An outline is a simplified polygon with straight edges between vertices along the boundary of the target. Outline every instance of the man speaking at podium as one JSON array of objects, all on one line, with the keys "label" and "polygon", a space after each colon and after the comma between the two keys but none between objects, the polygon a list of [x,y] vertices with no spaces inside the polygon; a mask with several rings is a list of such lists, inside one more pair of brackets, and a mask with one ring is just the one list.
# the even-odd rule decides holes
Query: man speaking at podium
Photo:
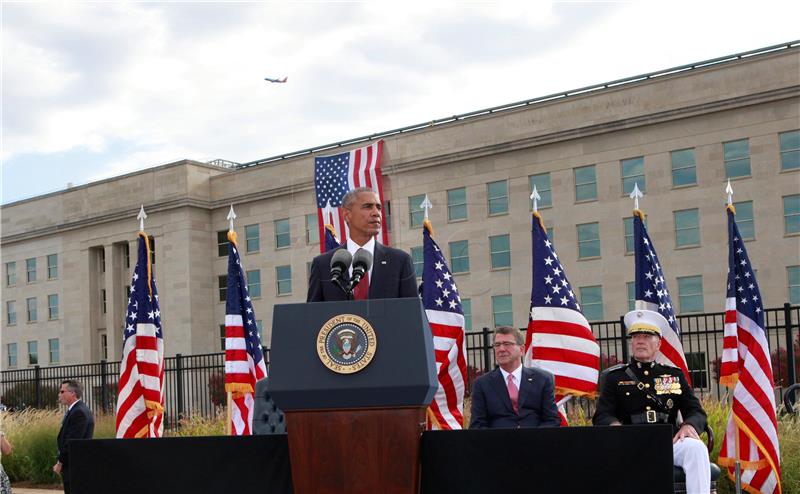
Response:
[{"label": "man speaking at podium", "polygon": [[[342,281],[349,282],[356,267],[365,271],[352,293],[354,300],[386,298],[418,297],[416,278],[411,258],[406,252],[382,245],[376,241],[375,237],[381,230],[381,205],[375,192],[371,188],[361,187],[349,191],[342,200],[343,217],[349,228],[349,235],[345,245],[315,257],[311,265],[307,298],[307,302],[348,300],[348,294],[332,280],[331,273],[332,269],[331,262],[337,252],[345,249],[353,256],[353,263],[346,273],[342,272]],[[359,263],[365,259],[372,259],[371,265],[368,261]],[[358,250],[367,251],[368,256]],[[342,258],[340,253],[336,259]]]}]

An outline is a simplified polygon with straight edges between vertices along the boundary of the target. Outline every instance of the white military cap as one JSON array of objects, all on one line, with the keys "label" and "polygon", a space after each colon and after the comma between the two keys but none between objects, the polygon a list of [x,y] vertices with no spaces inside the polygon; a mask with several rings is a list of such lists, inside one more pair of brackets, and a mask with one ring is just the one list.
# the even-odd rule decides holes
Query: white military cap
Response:
[{"label": "white military cap", "polygon": [[656,335],[661,337],[662,333],[662,329],[669,328],[669,323],[662,315],[657,312],[649,310],[640,309],[628,312],[624,317],[624,321],[625,325],[628,329],[628,335],[639,333],[647,333]]}]

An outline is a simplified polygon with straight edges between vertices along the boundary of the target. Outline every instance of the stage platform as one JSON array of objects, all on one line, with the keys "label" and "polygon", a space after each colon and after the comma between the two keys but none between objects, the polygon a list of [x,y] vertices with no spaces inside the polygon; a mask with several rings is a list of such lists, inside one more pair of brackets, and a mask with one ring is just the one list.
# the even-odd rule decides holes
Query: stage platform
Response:
[{"label": "stage platform", "polygon": [[[671,427],[664,425],[642,426],[545,428],[541,429],[442,431],[425,432],[422,436],[422,490],[423,494],[520,492],[531,493],[636,493],[663,494],[672,493],[672,470]],[[292,494],[291,470],[286,434],[243,437],[207,437],[76,441],[71,444],[73,494],[188,494],[207,493],[244,494]],[[340,478],[330,478],[331,485],[341,485],[340,493],[359,494],[357,471],[343,471]]]}]

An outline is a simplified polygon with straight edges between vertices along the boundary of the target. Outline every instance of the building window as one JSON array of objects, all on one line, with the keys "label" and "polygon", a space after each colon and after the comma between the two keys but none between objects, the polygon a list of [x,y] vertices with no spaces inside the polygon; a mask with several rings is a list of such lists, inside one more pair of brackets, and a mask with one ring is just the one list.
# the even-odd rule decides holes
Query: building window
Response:
[{"label": "building window", "polygon": [[252,298],[256,298],[261,296],[261,285],[260,270],[252,270],[246,272],[247,287],[248,295]]},{"label": "building window", "polygon": [[575,197],[576,202],[595,200],[597,199],[597,185],[595,165],[587,165],[589,166],[579,167],[574,169],[575,181]]},{"label": "building window", "polygon": [[495,327],[502,326],[513,326],[512,295],[501,295],[499,296],[493,296],[492,301],[493,323]]},{"label": "building window", "polygon": [[224,324],[220,324],[219,326],[220,340],[220,347],[222,351],[226,351],[226,327]]},{"label": "building window", "polygon": [[696,174],[695,149],[684,149],[671,152],[672,178],[672,182],[673,186],[678,186],[693,185],[697,183]]},{"label": "building window", "polygon": [[781,163],[782,170],[788,170],[800,168],[800,130],[796,130],[779,134],[780,145]]},{"label": "building window", "polygon": [[130,301],[131,290],[131,286],[130,285],[126,285],[125,288],[125,300],[127,301],[126,304]]},{"label": "building window", "polygon": [[246,252],[258,252],[260,249],[260,230],[258,224],[254,224],[245,226],[246,248]]},{"label": "building window", "polygon": [[130,245],[129,243],[125,243],[123,247],[124,259],[125,264],[125,268],[130,268]]},{"label": "building window", "polygon": [[677,278],[679,297],[679,309],[681,313],[694,312],[701,312],[704,310],[703,291],[702,276],[690,276]]},{"label": "building window", "polygon": [[791,234],[800,233],[800,195],[783,196],[784,223],[785,229],[785,234]]},{"label": "building window", "polygon": [[36,263],[36,258],[30,258],[26,259],[26,263],[27,281],[29,283],[35,282],[37,277],[36,268],[37,268]]},{"label": "building window", "polygon": [[392,205],[391,200],[385,200],[384,207],[382,211],[383,217],[384,217],[384,221],[387,227],[387,232],[392,233]]},{"label": "building window", "polygon": [[16,283],[16,262],[6,262],[6,286],[14,286]]},{"label": "building window", "polygon": [[37,299],[35,297],[26,299],[27,315],[27,322],[36,322],[38,318],[37,303]]},{"label": "building window", "polygon": [[38,365],[38,341],[27,341],[28,355],[28,365]]},{"label": "building window", "polygon": [[462,311],[464,316],[465,331],[472,331],[472,318],[471,303],[471,299],[462,299],[461,302]]},{"label": "building window", "polygon": [[693,388],[708,388],[708,372],[705,352],[686,352],[685,356]]},{"label": "building window", "polygon": [[290,224],[289,219],[282,219],[274,221],[275,231],[275,244],[277,249],[289,247],[291,245],[290,228]]},{"label": "building window", "polygon": [[674,211],[675,235],[675,241],[676,247],[696,246],[700,246],[699,214],[698,209],[688,209],[690,210]]},{"label": "building window", "polygon": [[505,235],[491,236],[489,237],[491,264],[491,269],[507,268],[511,266],[510,257],[510,234],[503,234]]},{"label": "building window", "polygon": [[599,223],[593,222],[594,223],[581,224],[577,225],[578,249],[578,255],[579,259],[599,257],[601,254],[599,232]]},{"label": "building window", "polygon": [[466,195],[466,189],[462,186],[461,188],[453,189],[447,191],[448,221],[453,221],[464,220],[468,218]]},{"label": "building window", "polygon": [[628,305],[628,312],[635,309],[636,294],[635,293],[635,282],[627,282],[626,285]]},{"label": "building window", "polygon": [[103,331],[100,335],[100,356],[102,360],[108,360],[108,341],[107,334]]},{"label": "building window", "polygon": [[49,280],[58,279],[58,258],[57,254],[47,255],[47,271]]},{"label": "building window", "polygon": [[750,164],[749,143],[749,139],[742,139],[740,140],[723,143],[725,174],[726,178],[732,178],[744,176],[750,176],[751,172]]},{"label": "building window", "polygon": [[735,219],[741,238],[745,240],[750,240],[755,238],[754,226],[753,205],[753,201],[746,201],[733,203],[736,212]]},{"label": "building window", "polygon": [[218,257],[224,257],[228,256],[229,252],[228,251],[229,241],[227,237],[228,230],[217,231],[218,253]]},{"label": "building window", "polygon": [[410,196],[408,199],[409,216],[410,228],[414,228],[422,226],[424,218],[424,210],[421,206],[425,198],[425,194],[420,195]]},{"label": "building window", "polygon": [[149,242],[150,258],[151,265],[155,265],[156,261],[155,239],[154,236],[149,236],[148,239]]},{"label": "building window", "polygon": [[624,227],[624,231],[625,253],[628,254],[635,252],[634,239],[634,226],[633,217],[629,217],[627,218],[623,218]]},{"label": "building window", "polygon": [[602,288],[601,286],[590,286],[588,287],[580,287],[581,308],[584,315],[588,320],[603,320],[603,311]]},{"label": "building window", "polygon": [[319,244],[320,240],[319,227],[318,215],[315,213],[311,214],[306,214],[305,216],[306,240],[309,245],[315,244]]},{"label": "building window", "polygon": [[787,269],[788,281],[789,303],[796,305],[800,304],[800,266],[789,266]]},{"label": "building window", "polygon": [[546,230],[546,232],[548,239],[552,242],[550,243],[554,243],[554,227],[547,227]]},{"label": "building window", "polygon": [[424,266],[424,247],[412,247],[410,251],[411,256],[415,272],[416,278],[421,278],[423,274]]},{"label": "building window", "polygon": [[451,255],[450,266],[453,273],[461,273],[470,271],[469,256],[469,248],[467,240],[449,242],[450,257]]},{"label": "building window", "polygon": [[106,289],[101,289],[101,295],[102,313],[105,314],[107,313],[107,294]]},{"label": "building window", "polygon": [[18,365],[17,354],[17,343],[7,343],[7,349],[8,367],[15,367]]},{"label": "building window", "polygon": [[219,302],[226,302],[227,282],[227,275],[223,275],[218,277],[218,284]]},{"label": "building window", "polygon": [[7,325],[15,325],[17,322],[16,312],[15,301],[7,301],[6,303],[7,321]]},{"label": "building window", "polygon": [[98,260],[100,264],[100,271],[105,274],[106,268],[106,264],[105,251],[103,247],[98,248]]},{"label": "building window", "polygon": [[255,321],[258,337],[259,335],[259,341],[261,344],[263,350],[263,320],[257,320]]},{"label": "building window", "polygon": [[488,213],[490,216],[508,213],[508,189],[506,180],[502,180],[500,181],[492,182],[487,184],[487,199]]},{"label": "building window", "polygon": [[281,266],[276,266],[276,275],[277,295],[287,295],[292,293],[291,265],[285,265]]},{"label": "building window", "polygon": [[634,184],[638,184],[639,191],[646,192],[646,183],[644,171],[644,157],[637,157],[628,159],[621,160],[621,171],[623,194],[627,195],[633,192]]},{"label": "building window", "polygon": [[56,364],[60,362],[60,356],[59,339],[56,338],[48,340],[49,358],[49,364]]},{"label": "building window", "polygon": [[[540,197],[537,204],[538,207],[552,207],[552,197],[550,173],[546,173],[538,174],[529,176],[530,191],[532,193],[534,186],[535,186]],[[532,208],[532,201],[531,206]]]},{"label": "building window", "polygon": [[48,296],[48,316],[49,320],[57,320],[59,317],[59,298],[58,294],[52,294]]}]

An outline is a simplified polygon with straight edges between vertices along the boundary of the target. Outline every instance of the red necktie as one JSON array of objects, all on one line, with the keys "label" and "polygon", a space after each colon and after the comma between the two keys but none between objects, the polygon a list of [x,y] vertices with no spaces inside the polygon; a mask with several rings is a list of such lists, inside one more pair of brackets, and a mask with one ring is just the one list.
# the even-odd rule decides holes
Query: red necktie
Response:
[{"label": "red necktie", "polygon": [[369,289],[369,274],[370,273],[366,272],[360,281],[355,287],[353,292],[355,300],[364,300],[368,299]]},{"label": "red necktie", "polygon": [[507,380],[507,385],[509,396],[511,400],[512,406],[515,412],[518,413],[518,389],[514,382],[514,378],[512,374],[509,374]]}]

